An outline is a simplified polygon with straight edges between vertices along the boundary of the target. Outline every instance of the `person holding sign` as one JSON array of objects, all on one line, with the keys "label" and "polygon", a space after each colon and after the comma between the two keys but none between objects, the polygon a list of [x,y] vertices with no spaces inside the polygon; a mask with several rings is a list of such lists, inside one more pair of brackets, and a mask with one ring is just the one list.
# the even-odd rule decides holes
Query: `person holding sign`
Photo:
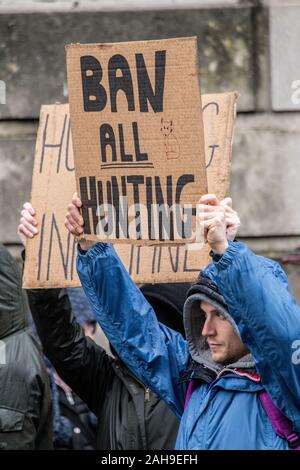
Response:
[{"label": "person holding sign", "polygon": [[0,391],[0,450],[53,450],[53,434],[52,429],[53,413],[49,381],[41,350],[31,329],[31,318],[26,295],[22,288],[22,277],[17,263],[5,246],[0,243]]},{"label": "person holding sign", "polygon": [[[46,354],[63,380],[89,407],[96,415],[98,419],[96,445],[98,450],[168,450],[174,447],[179,423],[178,419],[162,400],[138,379],[134,375],[117,355],[108,354],[103,348],[85,335],[83,329],[79,324],[84,313],[74,312],[77,322],[73,319],[69,297],[65,289],[36,289],[27,291],[32,315]],[[186,284],[150,285],[141,286],[145,296],[152,305],[159,320],[175,330],[183,332],[182,317],[183,305],[188,287]],[[25,244],[26,238],[33,238],[38,232],[34,209],[29,203],[25,203],[20,217],[19,234]],[[163,430],[160,424],[164,423]]]},{"label": "person holding sign", "polygon": [[[287,278],[277,263],[256,255],[243,244],[228,240],[225,208],[221,206],[215,196],[209,195],[200,199],[199,214],[205,237],[212,251],[212,262],[200,275],[195,285],[191,287],[184,308],[184,322],[187,339],[158,322],[152,309],[130,278],[111,244],[80,241],[77,269],[82,284],[101,326],[117,353],[142,382],[162,398],[181,421],[175,449],[254,449],[258,450],[300,448],[300,363],[299,358],[300,310],[288,289]],[[66,226],[75,236],[81,233],[80,201],[74,199],[68,209]]]}]

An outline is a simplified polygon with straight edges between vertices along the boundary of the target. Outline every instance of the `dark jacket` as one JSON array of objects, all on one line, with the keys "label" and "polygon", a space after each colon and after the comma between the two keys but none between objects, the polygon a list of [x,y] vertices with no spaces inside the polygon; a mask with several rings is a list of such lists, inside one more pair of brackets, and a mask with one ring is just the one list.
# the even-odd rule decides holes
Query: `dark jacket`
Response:
[{"label": "dark jacket", "polygon": [[102,450],[159,449],[173,449],[178,429],[178,421],[175,416],[160,399],[135,378],[125,366],[117,359],[113,359],[99,346],[89,338],[85,336],[81,327],[72,317],[70,304],[66,291],[62,289],[40,290],[28,291],[30,306],[34,320],[46,354],[61,377],[98,417],[97,444],[97,449]]},{"label": "dark jacket", "polygon": [[21,287],[22,283],[21,274],[15,261],[4,246],[0,243],[0,449],[51,449],[53,440],[52,431],[52,418],[49,382],[46,369],[39,346],[28,325],[29,311],[24,291]]},{"label": "dark jacket", "polygon": [[71,389],[60,377],[48,359],[44,356],[45,361],[47,366],[47,370],[50,382],[53,408],[53,420],[54,442],[53,446],[55,450],[96,450],[96,441],[97,419],[95,415],[89,410],[87,406]]}]

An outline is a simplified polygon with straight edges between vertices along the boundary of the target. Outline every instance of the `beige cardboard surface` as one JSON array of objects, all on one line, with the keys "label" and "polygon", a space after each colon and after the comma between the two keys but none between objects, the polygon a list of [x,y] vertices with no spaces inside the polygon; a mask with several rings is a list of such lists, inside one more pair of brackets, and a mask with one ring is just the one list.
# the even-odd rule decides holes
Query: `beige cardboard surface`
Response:
[{"label": "beige cardboard surface", "polygon": [[[195,215],[189,217],[182,231],[182,216],[166,216],[163,222],[157,207],[164,203],[166,212],[176,203],[182,208],[195,207],[200,195],[207,192],[204,142],[197,47],[197,37],[107,44],[66,45],[69,97],[77,186],[83,205],[83,217],[85,221],[84,238],[122,243],[154,244],[163,242],[173,244],[194,239]],[[120,197],[127,198],[127,207],[120,201]],[[110,204],[112,211],[106,210],[106,204]]]},{"label": "beige cardboard surface", "polygon": [[[39,233],[33,240],[29,240],[26,249],[26,258],[23,283],[25,288],[50,287],[75,287],[80,285],[76,270],[76,253],[73,241],[64,226],[66,209],[76,188],[73,160],[72,140],[70,134],[69,105],[42,106],[36,148],[31,199],[31,203],[36,210],[39,227]],[[115,247],[125,266],[135,282],[167,282],[194,281],[199,269],[204,267],[209,261],[206,248],[202,252],[185,250],[185,245],[171,247],[161,246],[152,247],[146,246],[141,247],[117,244]],[[217,194],[221,199],[227,195],[229,184],[230,164],[234,124],[236,93],[225,94],[203,95],[202,100],[205,135],[205,145],[208,185],[208,192]]]},{"label": "beige cardboard surface", "polygon": [[230,181],[230,166],[232,150],[234,126],[236,114],[236,102],[238,97],[238,93],[232,92],[233,93],[210,94],[202,95],[202,104],[205,139],[205,145],[206,167],[209,194],[210,193],[216,194],[220,200],[224,198],[228,194]]},{"label": "beige cardboard surface", "polygon": [[72,143],[70,132],[69,105],[56,105],[42,106],[40,114],[40,122],[37,137],[33,173],[31,197],[31,204],[35,209],[39,232],[36,237],[27,240],[23,282],[24,288],[43,287],[62,287],[70,285],[78,285],[79,281],[77,276],[75,263],[76,253],[74,239],[68,233],[64,226],[66,210],[75,188],[75,178]]}]

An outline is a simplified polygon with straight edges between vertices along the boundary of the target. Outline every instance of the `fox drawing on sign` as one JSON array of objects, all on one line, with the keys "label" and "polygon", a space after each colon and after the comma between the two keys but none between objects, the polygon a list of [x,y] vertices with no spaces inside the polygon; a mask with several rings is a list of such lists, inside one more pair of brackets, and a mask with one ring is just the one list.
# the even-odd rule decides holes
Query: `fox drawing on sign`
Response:
[{"label": "fox drawing on sign", "polygon": [[161,121],[161,131],[163,135],[164,141],[165,154],[167,159],[178,159],[180,155],[180,146],[177,138],[174,134],[173,129],[173,120],[166,120],[162,118]]}]

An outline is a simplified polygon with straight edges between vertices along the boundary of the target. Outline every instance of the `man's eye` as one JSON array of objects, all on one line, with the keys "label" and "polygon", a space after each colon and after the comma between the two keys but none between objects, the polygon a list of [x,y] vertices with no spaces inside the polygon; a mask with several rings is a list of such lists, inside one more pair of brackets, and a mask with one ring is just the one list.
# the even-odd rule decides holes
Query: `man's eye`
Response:
[{"label": "man's eye", "polygon": [[217,317],[222,319],[225,320],[225,317],[219,312],[217,312],[216,315]]}]

